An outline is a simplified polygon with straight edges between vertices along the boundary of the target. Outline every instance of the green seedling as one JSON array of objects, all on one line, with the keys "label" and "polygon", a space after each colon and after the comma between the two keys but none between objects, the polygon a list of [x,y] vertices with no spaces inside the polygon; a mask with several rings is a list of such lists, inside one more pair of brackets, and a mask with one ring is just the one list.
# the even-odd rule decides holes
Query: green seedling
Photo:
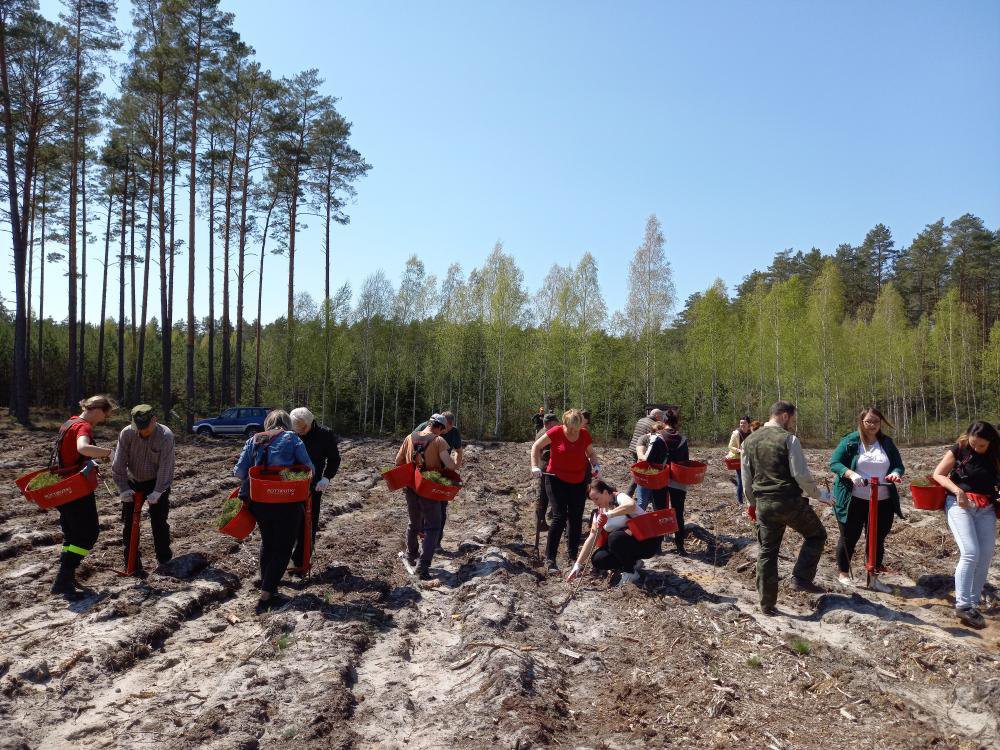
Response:
[{"label": "green seedling", "polygon": [[751,655],[746,662],[748,667],[755,669],[760,669],[763,665],[761,658],[757,655]]},{"label": "green seedling", "polygon": [[310,479],[312,475],[310,471],[298,472],[292,471],[285,469],[287,470],[282,470],[280,475],[283,481],[301,481]]},{"label": "green seedling", "polygon": [[217,519],[217,527],[220,529],[230,522],[239,512],[242,506],[241,500],[237,497],[228,497],[224,500],[220,514]]},{"label": "green seedling", "polygon": [[50,471],[44,471],[33,478],[27,485],[27,490],[32,491],[43,489],[56,484],[63,480],[63,477]]},{"label": "green seedling", "polygon": [[810,654],[812,649],[811,644],[808,640],[794,636],[790,644],[793,650],[799,655],[806,656]]}]

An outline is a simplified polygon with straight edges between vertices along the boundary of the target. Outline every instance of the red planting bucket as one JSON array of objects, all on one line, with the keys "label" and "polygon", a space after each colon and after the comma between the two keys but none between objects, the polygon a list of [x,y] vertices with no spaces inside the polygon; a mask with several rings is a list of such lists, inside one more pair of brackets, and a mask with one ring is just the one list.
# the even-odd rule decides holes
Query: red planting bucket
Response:
[{"label": "red planting bucket", "polygon": [[648,469],[659,469],[660,467],[656,465],[652,465],[645,461],[641,461],[631,466],[631,473],[637,485],[649,489],[661,489],[667,486],[671,478],[671,470],[670,465],[665,466],[656,473],[652,474],[644,473],[639,470]]},{"label": "red planting bucket", "polygon": [[[34,471],[17,478],[15,482],[26,498],[44,509],[55,508],[91,494],[96,490],[98,479],[98,468],[91,462],[87,462],[82,469],[77,468],[59,469],[53,467]],[[28,484],[37,476],[47,471],[65,477],[62,481],[44,488],[33,490],[27,490]]]},{"label": "red planting bucket", "polygon": [[737,471],[741,469],[741,460],[739,457],[731,458],[728,457],[724,459],[724,463],[727,470],[733,471]]},{"label": "red planting bucket", "polygon": [[636,540],[641,541],[674,533],[679,530],[676,513],[672,507],[663,510],[648,512],[627,520],[627,526]]},{"label": "red planting bucket", "polygon": [[[251,534],[256,525],[256,520],[250,511],[246,503],[241,503],[241,507],[237,514],[226,524],[218,529],[222,533],[233,537],[239,540],[243,540]],[[230,498],[238,497],[239,488],[237,488],[231,493]]]},{"label": "red planting bucket", "polygon": [[300,472],[310,471],[309,467],[301,465],[291,466],[256,466],[251,468],[249,472],[250,486],[250,499],[256,502],[277,503],[303,502],[309,497],[311,478],[301,480],[287,481],[281,478],[281,472],[285,470]]},{"label": "red planting bucket", "polygon": [[411,463],[405,463],[382,473],[382,477],[386,482],[387,486],[390,491],[396,491],[408,487],[412,488],[414,484],[414,474],[415,466]]},{"label": "red planting bucket", "polygon": [[915,510],[939,511],[944,509],[947,492],[945,488],[939,485],[936,482],[928,486],[910,485],[913,506]]},{"label": "red planting bucket", "polygon": [[703,481],[707,468],[707,464],[699,461],[690,460],[688,461],[670,463],[671,478],[676,482],[681,484],[690,485],[698,484]]},{"label": "red planting bucket", "polygon": [[425,479],[420,470],[414,469],[414,483],[413,488],[417,495],[426,499],[445,501],[450,501],[456,496],[462,487],[460,477],[456,472],[443,468],[439,473],[458,483],[450,486],[436,483]]}]

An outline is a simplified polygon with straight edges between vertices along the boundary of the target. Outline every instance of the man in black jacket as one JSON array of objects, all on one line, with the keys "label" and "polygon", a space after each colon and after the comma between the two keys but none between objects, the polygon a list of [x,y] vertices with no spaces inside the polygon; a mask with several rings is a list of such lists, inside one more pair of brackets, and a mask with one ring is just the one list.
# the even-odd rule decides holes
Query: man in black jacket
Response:
[{"label": "man in black jacket", "polygon": [[[318,525],[322,494],[339,469],[341,459],[337,445],[338,438],[331,429],[316,422],[310,410],[304,407],[294,408],[290,414],[292,426],[304,443],[315,470],[312,480],[312,542],[314,546]],[[304,525],[300,531],[292,557],[293,565],[298,568],[303,565],[305,530]]]}]

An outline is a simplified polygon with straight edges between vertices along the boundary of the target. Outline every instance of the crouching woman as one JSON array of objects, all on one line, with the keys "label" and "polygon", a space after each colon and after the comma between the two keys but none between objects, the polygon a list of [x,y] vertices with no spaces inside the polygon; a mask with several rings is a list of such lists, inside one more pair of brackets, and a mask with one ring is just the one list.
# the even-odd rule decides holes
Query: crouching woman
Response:
[{"label": "crouching woman", "polygon": [[657,537],[641,541],[634,538],[627,526],[628,520],[646,513],[629,495],[617,491],[613,485],[601,479],[596,479],[590,484],[589,497],[596,507],[593,513],[590,533],[566,580],[571,581],[578,577],[588,557],[596,571],[613,571],[613,585],[619,576],[622,583],[637,582],[642,565],[641,560],[654,556],[660,550],[661,538]]}]

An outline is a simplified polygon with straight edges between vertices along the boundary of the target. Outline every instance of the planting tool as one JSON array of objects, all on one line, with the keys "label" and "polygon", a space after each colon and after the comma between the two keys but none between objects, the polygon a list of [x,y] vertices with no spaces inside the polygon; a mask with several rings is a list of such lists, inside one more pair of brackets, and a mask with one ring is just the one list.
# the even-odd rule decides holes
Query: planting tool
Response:
[{"label": "planting tool", "polygon": [[114,571],[120,576],[125,577],[134,576],[137,567],[141,520],[141,512],[144,499],[143,493],[135,492],[133,502],[133,512],[131,522],[129,545],[126,569],[125,571]]},{"label": "planting tool", "polygon": [[879,482],[878,477],[873,477],[866,481],[870,488],[869,506],[868,513],[867,544],[866,575],[866,587],[871,588],[871,585],[877,574],[878,524]]}]

